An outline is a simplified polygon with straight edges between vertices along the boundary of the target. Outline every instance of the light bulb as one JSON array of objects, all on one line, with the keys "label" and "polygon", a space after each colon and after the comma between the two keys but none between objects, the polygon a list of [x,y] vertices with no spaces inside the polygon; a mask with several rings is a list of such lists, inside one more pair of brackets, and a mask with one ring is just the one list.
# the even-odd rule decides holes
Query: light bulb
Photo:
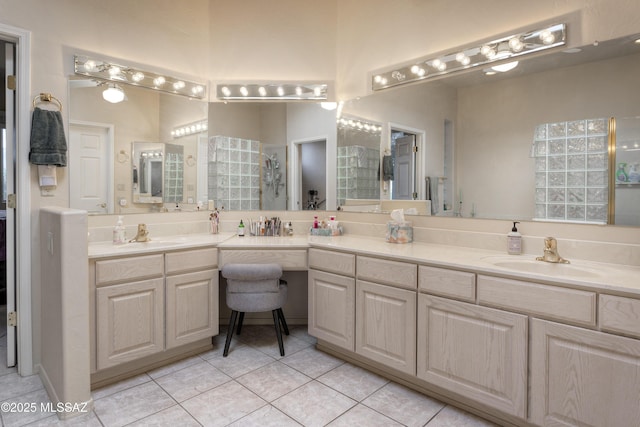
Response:
[{"label": "light bulb", "polygon": [[185,87],[185,82],[183,81],[177,81],[173,83],[173,87],[175,90],[179,90]]},{"label": "light bulb", "polygon": [[266,96],[267,92],[265,88],[266,87],[260,86],[262,87],[259,87],[258,91],[261,97],[262,96]]},{"label": "light bulb", "polygon": [[111,77],[114,77],[122,73],[120,67],[113,65],[109,67],[108,72]]},{"label": "light bulb", "polygon": [[284,96],[284,88],[281,86],[280,86],[277,88],[277,92],[278,96]]},{"label": "light bulb", "polygon": [[302,94],[302,88],[298,86],[299,87],[296,87],[295,91],[297,96],[301,96]]},{"label": "light bulb", "polygon": [[102,95],[104,100],[111,103],[118,103],[123,101],[125,97],[124,91],[118,86],[114,84],[109,84],[107,88],[103,91]]},{"label": "light bulb", "polygon": [[240,89],[240,91],[241,95],[246,97],[247,95],[248,97],[248,89],[244,86],[243,85]]},{"label": "light bulb", "polygon": [[145,76],[144,75],[143,73],[138,71],[132,74],[132,80],[135,82],[139,82],[143,80]]},{"label": "light bulb", "polygon": [[222,94],[226,97],[230,96],[231,93],[229,88],[225,86],[221,88],[221,90]]},{"label": "light bulb", "polygon": [[166,81],[164,77],[162,76],[157,76],[153,81],[154,85],[157,87],[164,85],[164,84]]}]

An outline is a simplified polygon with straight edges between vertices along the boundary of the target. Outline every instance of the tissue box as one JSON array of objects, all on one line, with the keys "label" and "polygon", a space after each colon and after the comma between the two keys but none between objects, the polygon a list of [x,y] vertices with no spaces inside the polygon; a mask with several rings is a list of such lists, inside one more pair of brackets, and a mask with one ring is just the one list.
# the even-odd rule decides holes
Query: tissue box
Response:
[{"label": "tissue box", "polygon": [[387,224],[386,241],[392,243],[411,243],[413,240],[413,230],[411,222],[403,222],[401,223],[393,221],[389,221]]}]

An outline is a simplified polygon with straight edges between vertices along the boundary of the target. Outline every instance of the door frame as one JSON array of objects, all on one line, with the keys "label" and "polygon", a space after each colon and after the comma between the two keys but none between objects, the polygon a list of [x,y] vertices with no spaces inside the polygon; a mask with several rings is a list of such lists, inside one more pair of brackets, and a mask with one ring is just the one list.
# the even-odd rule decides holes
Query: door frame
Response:
[{"label": "door frame", "polygon": [[[106,131],[107,135],[106,143],[107,145],[106,150],[108,159],[107,163],[109,166],[107,170],[108,175],[107,180],[108,184],[107,193],[107,213],[111,214],[115,213],[114,194],[114,152],[114,125],[105,123],[94,122],[75,120],[69,120],[69,142],[71,139],[71,132],[74,127],[90,127]],[[69,185],[71,190],[71,183],[76,178],[73,172],[73,168],[69,168]],[[69,151],[73,148],[69,145]]]},{"label": "door frame", "polygon": [[426,149],[426,131],[408,126],[392,122],[388,122],[387,137],[390,141],[391,133],[394,131],[399,131],[416,135],[415,145],[416,144],[418,151],[417,155],[415,157],[415,164],[413,165],[414,175],[414,186],[413,190],[417,195],[417,200],[424,200],[425,196],[425,186],[424,179],[420,178],[426,176],[425,163],[426,165]]},{"label": "door frame", "polygon": [[31,216],[31,185],[29,156],[30,124],[30,95],[31,91],[30,78],[31,63],[30,59],[31,45],[31,32],[23,29],[0,23],[0,38],[16,44],[16,56],[15,60],[17,81],[15,111],[16,128],[15,175],[16,206],[15,225],[16,232],[15,269],[16,306],[18,317],[17,340],[17,361],[19,374],[23,376],[34,374],[33,357],[33,323],[31,299]]},{"label": "door frame", "polygon": [[[301,191],[302,189],[301,151],[301,145],[304,144],[325,141],[325,149],[326,151],[329,139],[328,135],[319,136],[306,138],[290,141],[290,150],[291,154],[290,159],[290,165],[289,176],[291,179],[290,193],[289,198],[290,202],[288,208],[290,210],[303,210],[303,203]],[[330,174],[326,172],[325,185],[326,190],[329,186],[329,182]],[[325,161],[325,169],[327,169],[329,162]],[[325,209],[328,210],[328,208],[325,200]]]}]

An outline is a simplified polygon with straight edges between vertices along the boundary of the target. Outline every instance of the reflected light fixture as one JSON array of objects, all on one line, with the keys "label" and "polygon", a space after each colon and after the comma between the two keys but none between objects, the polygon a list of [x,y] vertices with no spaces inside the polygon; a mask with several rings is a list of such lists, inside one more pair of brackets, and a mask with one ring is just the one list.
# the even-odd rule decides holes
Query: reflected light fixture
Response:
[{"label": "reflected light fixture", "polygon": [[203,119],[190,123],[189,123],[175,127],[171,132],[171,136],[175,139],[208,131],[208,119]]},{"label": "reflected light fixture", "polygon": [[374,91],[385,89],[400,85],[437,77],[481,66],[487,70],[506,72],[515,68],[518,64],[516,59],[526,55],[561,46],[566,45],[566,24],[556,24],[529,31],[518,33],[484,42],[475,43],[453,50],[448,53],[419,58],[404,64],[371,73],[371,86]]},{"label": "reflected light fixture", "polygon": [[78,75],[89,77],[96,80],[143,87],[160,91],[184,96],[196,99],[206,99],[206,83],[191,81],[179,78],[139,69],[138,68],[90,57],[83,55],[74,55],[74,73]]},{"label": "reflected light fixture", "polygon": [[328,85],[325,83],[276,83],[251,84],[218,84],[216,90],[217,98],[223,100],[290,100],[313,101],[326,101],[328,96]]},{"label": "reflected light fixture", "polygon": [[338,118],[336,122],[337,122],[338,129],[356,130],[376,135],[381,133],[383,127],[379,124],[370,122],[355,117],[343,116],[345,117]]},{"label": "reflected light fixture", "polygon": [[125,97],[125,93],[121,87],[114,83],[109,83],[105,89],[102,94],[104,100],[111,103],[118,103],[123,101]]}]

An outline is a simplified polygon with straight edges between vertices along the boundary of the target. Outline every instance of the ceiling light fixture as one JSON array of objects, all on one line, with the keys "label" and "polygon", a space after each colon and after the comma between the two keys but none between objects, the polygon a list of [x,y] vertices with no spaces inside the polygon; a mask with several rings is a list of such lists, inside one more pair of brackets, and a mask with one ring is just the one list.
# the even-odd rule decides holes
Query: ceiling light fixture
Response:
[{"label": "ceiling light fixture", "polygon": [[111,103],[118,103],[123,101],[125,97],[124,92],[121,87],[114,83],[110,83],[107,87],[102,94],[104,100]]},{"label": "ceiling light fixture", "polygon": [[75,74],[92,78],[97,80],[122,84],[144,87],[164,92],[171,93],[197,99],[206,99],[206,84],[201,82],[196,82],[139,69],[129,66],[89,57],[84,55],[74,55],[74,70]]},{"label": "ceiling light fixture", "polygon": [[[484,42],[474,43],[468,46],[456,49],[448,53],[419,58],[404,64],[371,73],[371,86],[374,91],[445,75],[480,66],[488,67],[496,71],[505,72],[516,67],[519,62],[510,59],[549,49],[566,44],[566,24],[556,24],[529,31],[516,33]],[[493,64],[500,61],[506,64]]]},{"label": "ceiling light fixture", "polygon": [[264,84],[223,84],[217,85],[217,98],[223,100],[287,100],[326,101],[328,97],[328,85],[324,83],[298,84],[289,83],[268,83]]},{"label": "ceiling light fixture", "polygon": [[200,133],[208,131],[208,119],[203,119],[198,121],[179,126],[178,126],[171,131],[171,135],[175,138],[180,138],[186,136]]}]

